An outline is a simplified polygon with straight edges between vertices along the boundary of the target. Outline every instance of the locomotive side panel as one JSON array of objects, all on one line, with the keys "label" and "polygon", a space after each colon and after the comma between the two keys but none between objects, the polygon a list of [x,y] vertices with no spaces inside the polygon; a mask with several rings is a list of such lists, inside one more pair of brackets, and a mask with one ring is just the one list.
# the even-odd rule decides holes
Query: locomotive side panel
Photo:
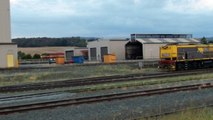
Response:
[{"label": "locomotive side panel", "polygon": [[213,45],[167,45],[165,46],[160,48],[160,57],[161,61],[159,63],[159,67],[173,70],[184,70],[191,69],[208,68],[213,67]]},{"label": "locomotive side panel", "polygon": [[198,59],[203,58],[206,56],[198,50],[198,47],[179,47],[178,50],[178,60],[193,59]]}]

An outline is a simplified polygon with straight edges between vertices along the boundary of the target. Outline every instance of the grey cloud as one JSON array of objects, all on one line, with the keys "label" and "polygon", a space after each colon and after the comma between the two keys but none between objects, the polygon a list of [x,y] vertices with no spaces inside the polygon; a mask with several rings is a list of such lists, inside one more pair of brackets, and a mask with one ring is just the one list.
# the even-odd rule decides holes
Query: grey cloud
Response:
[{"label": "grey cloud", "polygon": [[[26,10],[29,8],[34,6],[22,7],[12,6],[12,21],[13,37],[20,36],[47,36],[54,37],[61,36],[59,37],[68,36],[111,36],[122,35],[127,36],[131,33],[193,33],[198,36],[210,35],[210,28],[212,28],[211,22],[213,18],[213,15],[208,14],[191,15],[178,13],[164,9],[166,4],[169,0],[136,0],[134,3],[134,0],[104,0],[106,1],[98,0],[51,0],[46,1],[40,0],[36,0],[43,3],[38,6],[47,5],[48,1],[52,1],[50,6],[56,6],[53,8],[60,8],[59,12],[53,13],[58,10],[50,11],[41,11],[46,7],[44,6],[40,9]],[[59,7],[55,4],[60,2]],[[35,5],[30,3],[27,5]]]}]

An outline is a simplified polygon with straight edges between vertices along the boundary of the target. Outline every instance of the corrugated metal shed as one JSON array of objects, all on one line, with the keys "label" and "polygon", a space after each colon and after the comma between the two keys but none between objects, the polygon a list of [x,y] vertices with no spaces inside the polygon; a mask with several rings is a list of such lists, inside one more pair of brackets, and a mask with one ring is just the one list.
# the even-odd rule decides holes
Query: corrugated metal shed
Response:
[{"label": "corrugated metal shed", "polygon": [[199,40],[192,38],[137,38],[133,40],[130,40],[126,45],[126,59],[159,59],[159,49],[160,47],[165,45],[168,44],[176,43],[181,44],[199,44],[200,42]]}]

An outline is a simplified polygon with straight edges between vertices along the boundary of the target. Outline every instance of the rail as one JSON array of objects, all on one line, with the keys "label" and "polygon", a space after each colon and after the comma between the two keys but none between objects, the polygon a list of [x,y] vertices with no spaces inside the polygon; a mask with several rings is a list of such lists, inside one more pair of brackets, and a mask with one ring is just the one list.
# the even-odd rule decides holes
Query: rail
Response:
[{"label": "rail", "polygon": [[63,100],[58,100],[45,102],[35,103],[30,103],[21,105],[17,105],[4,107],[0,107],[0,115],[10,114],[13,113],[18,112],[22,112],[36,110],[53,108],[61,106],[67,106],[84,104],[88,104],[100,102],[116,100],[120,100],[130,98],[138,97],[149,96],[165,94],[178,92],[183,91],[191,91],[204,89],[213,88],[213,85],[210,83],[205,83],[203,84],[199,84],[183,86],[172,87],[156,89],[147,90],[128,92],[112,94],[109,94],[97,96],[87,97],[78,98],[74,98]]}]

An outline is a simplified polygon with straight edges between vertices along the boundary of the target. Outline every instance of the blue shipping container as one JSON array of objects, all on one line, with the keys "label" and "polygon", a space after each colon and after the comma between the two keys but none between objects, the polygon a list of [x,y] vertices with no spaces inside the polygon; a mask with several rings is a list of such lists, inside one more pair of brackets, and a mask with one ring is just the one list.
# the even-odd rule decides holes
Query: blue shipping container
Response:
[{"label": "blue shipping container", "polygon": [[82,56],[73,56],[72,59],[74,63],[84,63],[84,57]]}]

